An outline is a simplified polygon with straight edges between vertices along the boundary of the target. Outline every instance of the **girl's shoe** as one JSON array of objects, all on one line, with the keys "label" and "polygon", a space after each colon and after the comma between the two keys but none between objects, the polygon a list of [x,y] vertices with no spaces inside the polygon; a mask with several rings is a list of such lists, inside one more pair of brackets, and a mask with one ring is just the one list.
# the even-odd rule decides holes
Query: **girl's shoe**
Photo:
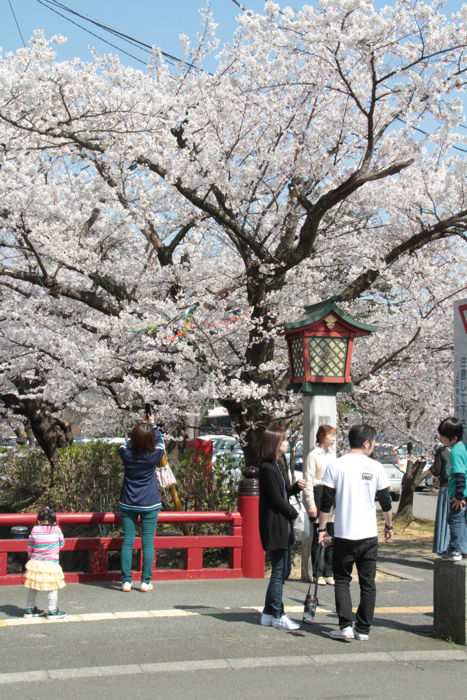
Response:
[{"label": "girl's shoe", "polygon": [[140,586],[140,591],[143,592],[148,592],[153,590],[153,584],[150,582],[142,582]]},{"label": "girl's shoe", "polygon": [[58,609],[52,611],[50,610],[48,611],[47,616],[48,618],[55,619],[62,619],[64,618],[66,614],[65,612]]},{"label": "girl's shoe", "polygon": [[26,608],[24,611],[23,617],[28,618],[33,618],[42,616],[44,613],[44,611],[40,609],[35,606],[36,607],[30,608]]},{"label": "girl's shoe", "polygon": [[122,583],[122,591],[125,592],[129,592],[132,590],[132,586],[131,582],[126,582]]},{"label": "girl's shoe", "polygon": [[320,576],[317,581],[318,585],[326,585],[327,583],[326,579],[324,577]]},{"label": "girl's shoe", "polygon": [[331,576],[329,577],[325,577],[325,581],[327,585],[335,585],[335,581],[333,577]]}]

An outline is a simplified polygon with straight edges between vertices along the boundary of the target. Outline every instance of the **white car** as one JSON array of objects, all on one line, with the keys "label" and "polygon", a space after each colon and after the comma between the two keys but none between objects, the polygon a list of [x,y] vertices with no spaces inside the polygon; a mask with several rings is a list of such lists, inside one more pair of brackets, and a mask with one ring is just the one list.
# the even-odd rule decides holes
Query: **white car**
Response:
[{"label": "white car", "polygon": [[213,464],[219,458],[227,458],[232,470],[235,480],[239,481],[241,477],[241,469],[244,463],[244,457],[242,448],[239,439],[235,437],[227,435],[211,434],[199,435],[199,439],[212,442],[213,446]]},{"label": "white car", "polygon": [[393,501],[399,501],[400,499],[402,479],[403,479],[403,473],[396,465],[392,464],[382,464],[385,470],[386,474],[389,481],[389,486],[391,497]]},{"label": "white car", "polygon": [[235,437],[227,435],[217,434],[205,434],[199,435],[199,439],[204,440],[211,441],[213,444],[213,448],[215,452],[222,451],[224,452],[241,450],[241,445],[239,440]]}]

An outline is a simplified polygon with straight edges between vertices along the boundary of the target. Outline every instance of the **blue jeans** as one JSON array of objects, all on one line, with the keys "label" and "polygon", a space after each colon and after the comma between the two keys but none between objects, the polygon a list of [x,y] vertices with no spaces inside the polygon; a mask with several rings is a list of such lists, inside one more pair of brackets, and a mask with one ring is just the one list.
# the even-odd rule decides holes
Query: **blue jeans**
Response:
[{"label": "blue jeans", "polygon": [[467,507],[464,507],[457,511],[450,509],[448,518],[450,533],[450,542],[448,552],[458,552],[463,554],[467,554]]},{"label": "blue jeans", "polygon": [[275,618],[280,618],[284,611],[282,599],[283,588],[283,584],[290,572],[290,558],[288,549],[278,549],[269,551],[269,557],[271,565],[271,574],[264,605],[263,614],[267,614],[271,615]]},{"label": "blue jeans", "polygon": [[132,581],[132,568],[133,546],[136,535],[136,526],[139,516],[141,520],[143,561],[142,574],[142,582],[149,583],[151,580],[151,575],[154,559],[154,536],[159,510],[158,508],[150,511],[137,511],[127,510],[121,507],[120,511],[123,530],[123,540],[121,552],[121,558],[122,580],[123,583]]}]

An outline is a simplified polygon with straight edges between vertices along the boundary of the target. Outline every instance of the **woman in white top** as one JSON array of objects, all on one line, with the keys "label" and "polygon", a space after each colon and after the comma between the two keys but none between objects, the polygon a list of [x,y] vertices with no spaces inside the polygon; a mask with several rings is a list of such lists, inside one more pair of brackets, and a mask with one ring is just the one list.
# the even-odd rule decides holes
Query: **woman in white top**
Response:
[{"label": "woman in white top", "polygon": [[[317,519],[319,515],[323,487],[321,481],[327,465],[335,460],[335,451],[336,429],[329,425],[321,425],[318,429],[316,436],[317,445],[308,455],[304,467],[303,478],[306,484],[303,493],[304,504],[310,518],[312,530],[309,542],[305,544],[303,553],[309,557],[311,548],[311,560],[313,568],[313,577],[318,579],[318,583],[323,585],[327,584],[334,585],[333,570],[333,545],[326,546],[324,561],[321,568],[316,560],[318,550],[318,523]],[[327,526],[329,536],[333,536],[334,522],[329,522]]]}]

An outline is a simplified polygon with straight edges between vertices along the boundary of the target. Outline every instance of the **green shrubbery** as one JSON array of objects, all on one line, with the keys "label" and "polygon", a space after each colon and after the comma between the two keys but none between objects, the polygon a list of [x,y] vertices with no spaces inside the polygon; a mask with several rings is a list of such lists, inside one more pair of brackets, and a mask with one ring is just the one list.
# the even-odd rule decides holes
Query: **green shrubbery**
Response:
[{"label": "green shrubbery", "polygon": [[[58,450],[53,487],[49,488],[50,465],[41,450],[22,448],[2,456],[0,463],[0,511],[7,512],[32,511],[46,501],[54,506],[57,511],[89,512],[94,511],[112,511],[117,508],[123,475],[123,470],[117,446],[97,441],[84,444],[76,444]],[[175,461],[170,462],[177,479],[177,488],[184,510],[195,510],[204,511],[215,510],[230,511],[236,508],[236,476],[230,458],[220,457],[213,468],[196,463],[191,452],[185,452]],[[166,507],[173,508],[170,495],[162,493]]]},{"label": "green shrubbery", "polygon": [[48,488],[50,465],[41,450],[24,448],[11,453],[0,462],[0,475],[3,481],[0,498],[0,509],[12,511],[33,510],[45,500],[59,511],[92,511],[111,510],[117,505],[123,472],[121,462],[115,446],[97,442],[85,444],[73,445],[57,451],[57,461],[53,488]]}]

